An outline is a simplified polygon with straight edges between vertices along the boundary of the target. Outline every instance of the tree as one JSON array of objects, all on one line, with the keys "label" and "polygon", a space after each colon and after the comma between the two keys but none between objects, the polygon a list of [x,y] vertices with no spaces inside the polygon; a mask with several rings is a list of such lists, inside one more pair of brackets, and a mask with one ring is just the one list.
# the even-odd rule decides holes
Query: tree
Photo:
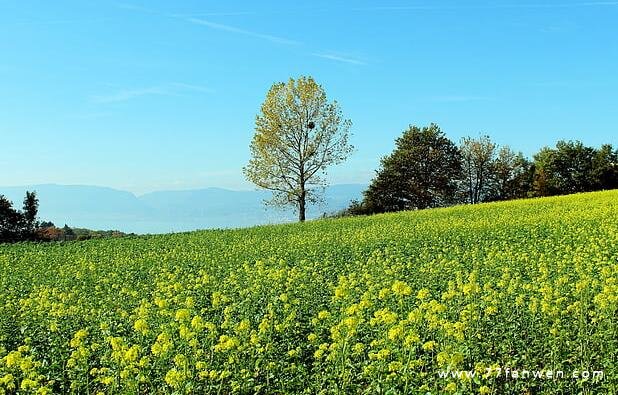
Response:
[{"label": "tree", "polygon": [[463,138],[460,145],[460,150],[462,159],[465,189],[467,190],[468,202],[474,204],[486,200],[490,183],[496,152],[496,144],[492,142],[489,136],[484,135],[476,139],[469,137]]},{"label": "tree", "polygon": [[256,119],[255,134],[250,146],[251,158],[248,164],[243,170],[247,179],[259,187],[273,192],[271,203],[277,206],[293,205],[298,211],[299,221],[305,221],[307,204],[319,201],[319,192],[326,184],[326,169],[345,160],[353,149],[349,142],[349,129],[352,121],[343,119],[342,112],[336,101],[328,102],[324,89],[310,77],[301,77],[296,80],[291,79],[286,83],[275,83],[270,89]]},{"label": "tree", "polygon": [[555,149],[545,147],[538,153],[534,156],[535,168],[535,195],[540,196],[566,194],[590,191],[595,190],[595,181],[592,176],[594,167],[593,162],[596,152],[594,148],[585,146],[579,141],[559,141],[556,145]]},{"label": "tree", "polygon": [[381,167],[364,195],[363,207],[370,212],[385,212],[412,209],[421,209],[446,205],[454,202],[457,189],[457,181],[461,175],[461,158],[458,148],[444,134],[437,125],[432,124],[427,127],[420,128],[412,125],[396,141],[396,148],[392,153],[381,160]]},{"label": "tree", "polygon": [[552,165],[554,152],[555,151],[548,147],[543,147],[540,151],[533,156],[533,167],[534,165],[533,184],[531,194],[533,196],[539,197],[548,196],[555,194],[555,188],[552,184],[551,180],[551,176],[549,172]]},{"label": "tree", "polygon": [[23,228],[23,238],[28,239],[35,239],[35,232],[38,226],[37,217],[39,202],[36,196],[36,192],[31,192],[27,191],[23,203],[23,217],[24,221]]},{"label": "tree", "polygon": [[63,240],[65,241],[70,240],[74,240],[76,237],[74,230],[66,224],[65,224],[63,228],[62,227]]},{"label": "tree", "polygon": [[515,153],[509,146],[504,146],[499,149],[493,162],[491,179],[490,184],[490,200],[505,200],[523,198],[527,197],[528,193],[532,187],[534,169],[532,164],[521,152]]},{"label": "tree", "polygon": [[618,150],[614,151],[612,145],[608,144],[604,144],[600,149],[596,150],[593,159],[592,179],[595,185],[595,189],[614,189],[618,188]]},{"label": "tree", "polygon": [[23,215],[12,207],[12,202],[8,200],[4,195],[0,195],[0,243],[7,242],[12,242],[19,241],[21,228],[23,221]]}]

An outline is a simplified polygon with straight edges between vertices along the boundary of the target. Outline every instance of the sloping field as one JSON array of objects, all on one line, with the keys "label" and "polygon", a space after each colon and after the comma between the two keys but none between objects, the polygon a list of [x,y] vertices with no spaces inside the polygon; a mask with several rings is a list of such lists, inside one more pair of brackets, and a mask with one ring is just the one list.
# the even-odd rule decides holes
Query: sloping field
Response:
[{"label": "sloping field", "polygon": [[153,393],[298,393],[541,394],[618,394],[618,190],[569,196],[346,219],[317,221],[304,224],[55,244],[0,246],[0,393],[148,394]]}]

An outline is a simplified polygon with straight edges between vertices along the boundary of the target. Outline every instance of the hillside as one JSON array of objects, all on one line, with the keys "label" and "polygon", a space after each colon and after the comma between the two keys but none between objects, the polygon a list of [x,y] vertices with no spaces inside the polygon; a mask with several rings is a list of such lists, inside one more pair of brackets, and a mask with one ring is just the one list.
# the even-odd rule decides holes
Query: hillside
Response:
[{"label": "hillside", "polygon": [[[22,386],[48,389],[54,392],[153,393],[327,393],[517,394],[618,393],[618,379],[615,362],[618,358],[618,190],[576,195],[353,218],[312,221],[305,223],[68,243],[0,245],[0,390]],[[499,369],[564,372],[566,379],[509,378]],[[478,376],[469,379],[451,378],[451,371],[474,370]],[[591,376],[582,380],[584,370]]]}]

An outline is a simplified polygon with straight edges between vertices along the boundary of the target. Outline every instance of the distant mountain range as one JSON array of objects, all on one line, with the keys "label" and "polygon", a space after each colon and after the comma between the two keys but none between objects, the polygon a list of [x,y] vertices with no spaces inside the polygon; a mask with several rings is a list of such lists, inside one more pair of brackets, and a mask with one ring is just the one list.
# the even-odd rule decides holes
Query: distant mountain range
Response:
[{"label": "distant mountain range", "polygon": [[[40,202],[39,214],[40,220],[51,221],[62,227],[66,222],[69,226],[105,230],[110,229],[138,233],[166,233],[211,228],[231,228],[273,223],[281,223],[295,221],[297,215],[291,210],[282,210],[266,207],[262,202],[270,197],[270,193],[266,191],[236,191],[218,188],[177,191],[160,191],[137,196],[129,192],[103,187],[76,185],[43,184],[13,187],[0,187],[0,194],[5,196],[19,208],[27,190],[36,191]],[[325,213],[331,213],[347,207],[352,199],[360,199],[366,186],[358,184],[342,184],[326,187],[323,204],[309,207],[307,217],[315,218]]]}]

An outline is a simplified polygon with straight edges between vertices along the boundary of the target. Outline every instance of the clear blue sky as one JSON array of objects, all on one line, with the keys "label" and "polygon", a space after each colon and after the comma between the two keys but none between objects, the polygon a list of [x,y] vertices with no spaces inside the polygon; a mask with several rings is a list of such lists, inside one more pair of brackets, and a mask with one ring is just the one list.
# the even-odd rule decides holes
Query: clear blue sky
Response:
[{"label": "clear blue sky", "polygon": [[0,0],[0,186],[48,183],[104,185],[136,192],[218,186],[239,189],[252,188],[242,177],[241,169],[247,160],[255,116],[270,84],[298,75],[313,75],[353,121],[353,144],[358,148],[350,160],[330,173],[333,183],[368,182],[380,158],[392,150],[394,140],[408,125],[435,122],[455,141],[466,135],[490,134],[499,144],[507,144],[529,155],[544,145],[553,145],[557,139],[580,139],[587,144],[618,143],[618,1],[571,0],[451,1],[313,1],[309,2],[199,1],[56,1]]}]

